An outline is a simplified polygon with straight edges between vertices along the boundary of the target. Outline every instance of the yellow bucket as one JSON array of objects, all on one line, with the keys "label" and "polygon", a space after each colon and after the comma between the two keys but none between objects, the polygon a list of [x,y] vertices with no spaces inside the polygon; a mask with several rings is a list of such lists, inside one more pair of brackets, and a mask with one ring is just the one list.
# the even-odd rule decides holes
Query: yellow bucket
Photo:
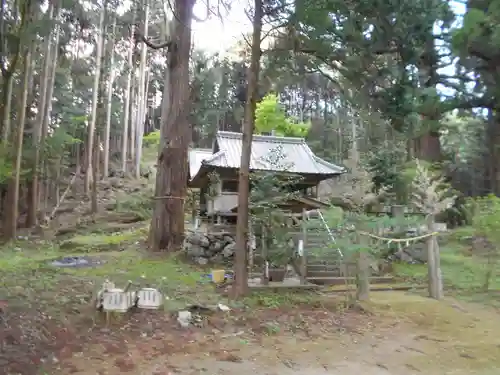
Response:
[{"label": "yellow bucket", "polygon": [[221,269],[223,270],[212,270],[211,273],[212,282],[216,283],[220,283],[224,282],[225,274],[225,270]]}]

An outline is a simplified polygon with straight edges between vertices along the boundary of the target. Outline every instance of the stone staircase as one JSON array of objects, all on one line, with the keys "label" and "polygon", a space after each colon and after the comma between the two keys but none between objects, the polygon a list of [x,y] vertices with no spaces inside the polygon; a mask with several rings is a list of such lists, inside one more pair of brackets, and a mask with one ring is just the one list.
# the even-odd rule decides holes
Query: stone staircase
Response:
[{"label": "stone staircase", "polygon": [[[310,211],[305,224],[306,228],[306,233],[304,247],[304,253],[306,257],[306,273],[305,277],[307,281],[314,284],[329,285],[338,285],[355,282],[357,269],[356,261],[351,254],[344,253],[337,243],[335,238],[336,234],[334,230],[329,228],[320,211]],[[384,277],[374,276],[370,278],[372,283],[390,283],[393,277]]]}]

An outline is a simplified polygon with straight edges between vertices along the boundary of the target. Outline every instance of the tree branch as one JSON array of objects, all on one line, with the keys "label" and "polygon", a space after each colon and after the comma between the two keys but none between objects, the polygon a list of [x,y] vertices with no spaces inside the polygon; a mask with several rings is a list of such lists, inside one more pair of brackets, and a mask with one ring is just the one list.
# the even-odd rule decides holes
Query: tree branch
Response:
[{"label": "tree branch", "polygon": [[156,44],[155,44],[146,38],[138,31],[138,27],[137,26],[134,36],[136,40],[144,43],[150,48],[156,50],[162,49],[166,47],[169,51],[173,44],[171,40]]},{"label": "tree branch", "polygon": [[467,98],[461,99],[453,98],[446,101],[442,103],[442,113],[451,111],[455,109],[468,109],[483,108],[494,109],[496,105],[495,101],[491,99],[485,98],[473,98],[465,99]]}]

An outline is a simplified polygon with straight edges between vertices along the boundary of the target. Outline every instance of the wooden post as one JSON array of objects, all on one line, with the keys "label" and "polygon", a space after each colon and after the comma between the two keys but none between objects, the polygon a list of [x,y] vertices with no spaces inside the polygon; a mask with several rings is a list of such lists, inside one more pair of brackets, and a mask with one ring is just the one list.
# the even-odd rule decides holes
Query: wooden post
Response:
[{"label": "wooden post", "polygon": [[[430,236],[426,239],[427,253],[428,275],[428,285],[429,297],[440,300],[443,296],[443,290],[441,273],[440,268],[439,249],[437,241],[435,236]],[[429,233],[434,231],[434,215],[430,214],[427,219],[427,225]]]},{"label": "wooden post", "polygon": [[268,285],[269,283],[269,274],[268,269],[269,271],[268,256],[268,251],[267,244],[266,229],[264,225],[262,225],[261,242],[261,255],[263,260],[262,271],[262,284],[264,285]]},{"label": "wooden post", "polygon": [[[370,290],[369,279],[370,275],[369,268],[369,255],[367,252],[368,249],[366,245],[365,248],[360,250],[357,257],[356,282],[357,286],[356,299],[359,301],[364,301],[369,300],[369,294]],[[365,245],[368,243],[368,239],[364,236],[360,236],[360,244]]]},{"label": "wooden post", "polygon": [[438,300],[443,298],[444,296],[444,292],[442,274],[440,264],[440,250],[436,235],[432,235],[433,243],[433,251],[435,259],[436,271],[437,285],[436,290],[437,288],[437,298]]},{"label": "wooden post", "polygon": [[[404,218],[405,212],[405,206],[399,205],[395,205],[391,206],[390,210],[392,218],[397,219],[399,219]],[[400,225],[396,225],[394,229],[395,232],[397,233],[401,230]]]},{"label": "wooden post", "polygon": [[252,271],[254,266],[254,256],[255,242],[255,238],[253,230],[251,221],[249,219],[248,228],[247,248],[248,250],[248,269],[249,275]]},{"label": "wooden post", "polygon": [[196,228],[197,230],[197,220],[196,220],[198,216],[197,208],[196,195],[195,197],[193,193],[192,197],[191,208],[192,224],[195,230]]},{"label": "wooden post", "polygon": [[307,282],[307,263],[306,254],[307,232],[307,213],[305,209],[303,209],[302,214],[302,219],[301,223],[302,235],[298,242],[298,251],[300,258],[300,281],[304,286]]},{"label": "wooden post", "polygon": [[405,206],[401,205],[394,205],[390,207],[391,216],[396,217],[403,217],[405,212]]}]

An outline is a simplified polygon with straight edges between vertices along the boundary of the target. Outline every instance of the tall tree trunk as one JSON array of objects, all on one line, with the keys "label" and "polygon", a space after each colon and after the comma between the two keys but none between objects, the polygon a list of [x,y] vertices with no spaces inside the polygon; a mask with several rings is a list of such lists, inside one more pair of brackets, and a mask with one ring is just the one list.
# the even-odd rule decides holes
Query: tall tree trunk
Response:
[{"label": "tall tree trunk", "polygon": [[85,186],[84,184],[85,191],[88,195],[90,192],[90,186],[92,167],[92,157],[94,145],[94,136],[96,124],[97,111],[99,87],[103,44],[103,38],[104,24],[107,2],[105,1],[100,12],[100,16],[98,32],[96,39],[96,64],[94,81],[90,124],[88,128],[87,156],[85,180]]},{"label": "tall tree trunk", "polygon": [[[54,89],[55,79],[58,57],[58,48],[54,48],[54,50],[52,58],[50,75],[47,88],[46,99],[46,106],[44,109],[42,125],[41,124],[42,130],[40,142],[42,148],[48,135],[48,130],[51,116],[52,100]],[[43,157],[40,161],[40,172],[44,178],[43,184],[38,182],[38,189],[39,204],[42,199],[47,203],[48,195],[47,172],[47,164]],[[53,43],[54,46],[58,46],[60,37],[61,30],[58,26],[55,31],[55,35]],[[43,209],[47,209],[47,204],[45,203]],[[36,216],[40,216],[39,212]],[[39,207],[38,211],[40,211]]]},{"label": "tall tree trunk", "polygon": [[251,150],[253,134],[255,123],[255,113],[258,96],[258,85],[260,69],[262,21],[263,15],[262,0],[254,0],[254,7],[253,32],[252,41],[250,66],[248,72],[247,100],[245,106],[244,122],[243,126],[241,159],[239,176],[237,226],[236,231],[235,274],[235,278],[232,289],[232,294],[234,298],[244,296],[248,290],[248,274],[247,265],[248,251],[247,253],[249,214],[249,182]]},{"label": "tall tree trunk", "polygon": [[32,46],[30,46],[24,57],[23,85],[22,87],[21,98],[18,109],[18,125],[16,131],[16,153],[14,169],[14,178],[11,182],[13,185],[12,191],[13,191],[11,203],[12,207],[10,211],[11,215],[7,218],[4,232],[6,239],[10,239],[15,238],[17,230],[19,195],[19,188],[21,172],[22,153],[26,115],[26,108],[28,99],[29,85],[31,79],[30,76],[32,72],[31,63],[31,52]]},{"label": "tall tree trunk", "polygon": [[[421,113],[424,122],[430,124],[431,129],[420,135],[415,141],[415,148],[414,156],[418,159],[425,160],[431,162],[438,162],[442,160],[442,153],[440,141],[440,136],[438,127],[441,114],[438,110],[434,110],[429,113]],[[424,51],[420,59],[419,64],[420,82],[422,87],[429,89],[435,89],[439,82],[439,76],[437,72],[439,62],[434,44],[433,29],[433,25],[428,25],[427,35],[427,39],[424,46]]]},{"label": "tall tree trunk", "polygon": [[135,70],[132,79],[131,100],[130,119],[130,142],[129,144],[130,158],[132,162],[132,170],[134,166],[135,157],[136,135],[136,129],[137,107],[138,107],[137,100],[137,92],[136,90],[137,86],[136,73]]},{"label": "tall tree trunk", "polygon": [[[163,124],[168,118],[170,106],[170,94],[171,90],[170,69],[166,68],[164,76],[164,86],[162,95],[161,110],[161,116],[160,116],[162,124],[160,127],[160,138],[158,152],[160,153],[164,148],[166,140],[165,136],[166,128]],[[168,20],[168,11],[171,9],[165,4],[166,26],[166,40],[172,40],[174,23]],[[159,168],[156,168],[155,192],[161,191],[162,187],[162,183],[159,177]],[[153,237],[155,230],[157,230],[155,225],[151,225],[150,227],[148,243],[153,244],[154,242]],[[160,214],[161,209],[155,209],[153,213],[152,223],[158,223],[159,218],[156,216]],[[164,53],[168,62],[169,53],[168,51]]]},{"label": "tall tree trunk", "polygon": [[127,61],[127,80],[125,93],[124,108],[124,112],[122,142],[121,162],[122,166],[122,171],[126,173],[127,167],[128,137],[129,137],[129,127],[131,107],[131,97],[133,61],[133,52],[135,44],[134,41],[134,31],[135,11],[135,7],[133,7],[133,14],[132,16],[133,20],[131,28],[131,32],[130,37]]},{"label": "tall tree trunk", "polygon": [[500,168],[499,164],[500,160],[500,110],[492,110],[491,109],[486,127],[487,137],[487,141],[486,146],[488,150],[487,155],[485,184],[488,192],[496,195],[500,195]]},{"label": "tall tree trunk", "polygon": [[12,74],[4,78],[4,86],[2,91],[3,97],[2,103],[0,103],[3,112],[2,139],[3,144],[7,145],[10,134],[11,126],[11,117],[12,99],[12,95],[14,79]]},{"label": "tall tree trunk", "polygon": [[163,106],[168,102],[169,107],[168,116],[162,119],[164,143],[163,148],[159,151],[157,177],[160,181],[156,193],[155,211],[152,222],[152,251],[175,251],[181,249],[184,238],[184,203],[187,193],[188,163],[187,158],[191,135],[191,128],[189,120],[190,110],[189,63],[191,44],[191,25],[194,0],[176,0],[174,9],[175,13],[172,40],[168,62],[169,75],[172,84],[169,99],[163,101]]},{"label": "tall tree trunk", "polygon": [[94,149],[92,150],[94,154],[93,158],[92,171],[92,181],[91,204],[91,213],[93,214],[97,213],[98,209],[98,191],[97,182],[99,178],[99,171],[100,157],[99,159],[100,151],[100,139],[99,134],[97,134],[96,141],[94,145]]},{"label": "tall tree trunk", "polygon": [[[144,124],[146,112],[145,111],[147,102],[146,81],[147,48],[146,44],[142,45],[139,77],[139,85],[137,117],[136,130],[136,142],[137,140],[136,148],[135,171],[136,178],[139,179],[140,177],[141,170],[140,166],[142,153],[142,147],[144,128]],[[146,39],[148,36],[148,32],[149,12],[147,0],[145,0],[145,5],[144,29],[143,34]]]},{"label": "tall tree trunk", "polygon": [[115,76],[114,71],[114,45],[115,41],[116,21],[116,17],[114,17],[113,21],[111,41],[110,42],[110,59],[109,76],[107,98],[106,120],[104,140],[104,151],[103,149],[104,157],[103,174],[103,178],[107,178],[109,174],[109,165],[110,143],[111,117],[112,107],[113,89],[113,85]]},{"label": "tall tree trunk", "polygon": [[441,148],[440,137],[439,132],[435,131],[430,131],[416,138],[413,143],[414,145],[413,156],[418,159],[423,160],[430,162],[438,162],[442,160],[442,153]]},{"label": "tall tree trunk", "polygon": [[[41,144],[42,130],[47,102],[48,87],[50,74],[50,63],[52,58],[51,54],[52,34],[50,31],[46,37],[44,48],[44,63],[40,79],[39,99],[37,109],[37,115],[35,123],[33,142],[35,154],[32,169],[32,179],[30,183],[31,187],[28,189],[30,193],[30,200],[27,218],[27,227],[31,227],[37,225],[37,214],[39,203],[39,183]],[[54,8],[53,4],[50,2],[48,13],[49,21],[52,21]]]}]

